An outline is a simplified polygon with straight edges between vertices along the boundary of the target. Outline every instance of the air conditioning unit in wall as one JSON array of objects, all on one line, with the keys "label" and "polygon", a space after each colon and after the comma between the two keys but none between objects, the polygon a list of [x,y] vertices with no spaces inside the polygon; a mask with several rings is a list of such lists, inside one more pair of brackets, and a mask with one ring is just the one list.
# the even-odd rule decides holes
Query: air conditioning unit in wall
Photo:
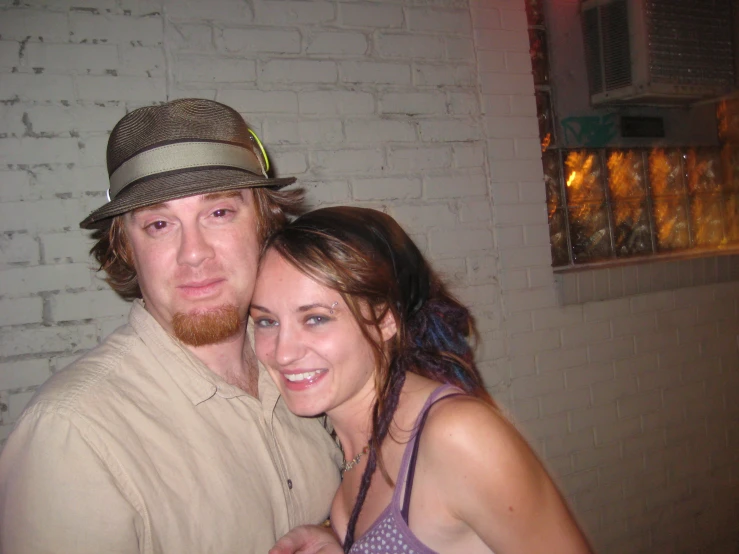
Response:
[{"label": "air conditioning unit in wall", "polygon": [[581,5],[584,45],[591,101],[594,106],[615,104],[628,105],[682,105],[731,93],[736,88],[733,38],[734,20],[732,12],[732,0],[584,0]]}]

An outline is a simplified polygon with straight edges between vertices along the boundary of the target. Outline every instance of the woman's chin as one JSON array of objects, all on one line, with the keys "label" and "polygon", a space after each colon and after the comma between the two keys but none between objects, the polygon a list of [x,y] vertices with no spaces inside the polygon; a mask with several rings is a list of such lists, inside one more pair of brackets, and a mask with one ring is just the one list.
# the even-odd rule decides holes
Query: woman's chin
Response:
[{"label": "woman's chin", "polygon": [[287,398],[285,398],[286,403],[289,410],[295,415],[302,417],[312,417],[324,414],[325,409],[317,406],[307,405],[301,402],[292,402]]}]

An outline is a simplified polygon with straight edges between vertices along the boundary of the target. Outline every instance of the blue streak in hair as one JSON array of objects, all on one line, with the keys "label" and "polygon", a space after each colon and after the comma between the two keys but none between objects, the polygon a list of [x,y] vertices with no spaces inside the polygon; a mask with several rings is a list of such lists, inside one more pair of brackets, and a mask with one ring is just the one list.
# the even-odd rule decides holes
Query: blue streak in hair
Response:
[{"label": "blue streak in hair", "polygon": [[[417,347],[424,348],[424,342],[429,341],[437,350],[450,352],[463,358],[470,348],[465,337],[460,333],[454,331],[443,319],[440,314],[431,312],[427,320],[427,326],[425,337],[418,336],[415,340]],[[474,387],[475,384],[462,367],[455,363],[449,363],[454,375],[459,382]]]}]

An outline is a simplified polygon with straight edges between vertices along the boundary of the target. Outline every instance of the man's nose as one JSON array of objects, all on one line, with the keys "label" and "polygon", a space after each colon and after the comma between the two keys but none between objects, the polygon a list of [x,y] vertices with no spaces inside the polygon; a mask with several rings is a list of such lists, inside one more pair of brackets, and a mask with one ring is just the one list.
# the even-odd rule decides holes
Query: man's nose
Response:
[{"label": "man's nose", "polygon": [[214,250],[202,228],[195,224],[183,224],[182,227],[180,241],[180,246],[177,260],[179,264],[184,265],[198,266],[205,260],[214,256]]}]

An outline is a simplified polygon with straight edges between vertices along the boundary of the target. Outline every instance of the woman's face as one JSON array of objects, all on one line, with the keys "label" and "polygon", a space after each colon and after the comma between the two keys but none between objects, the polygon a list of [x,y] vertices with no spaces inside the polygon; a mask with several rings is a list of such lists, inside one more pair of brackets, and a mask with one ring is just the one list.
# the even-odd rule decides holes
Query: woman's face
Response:
[{"label": "woman's face", "polygon": [[338,292],[319,284],[287,262],[275,250],[270,250],[265,256],[258,276],[249,315],[254,319],[256,356],[268,369],[291,411],[302,416],[311,416],[336,410],[367,409],[367,402],[374,398],[373,376],[375,365],[372,347],[362,333],[359,325]]}]

